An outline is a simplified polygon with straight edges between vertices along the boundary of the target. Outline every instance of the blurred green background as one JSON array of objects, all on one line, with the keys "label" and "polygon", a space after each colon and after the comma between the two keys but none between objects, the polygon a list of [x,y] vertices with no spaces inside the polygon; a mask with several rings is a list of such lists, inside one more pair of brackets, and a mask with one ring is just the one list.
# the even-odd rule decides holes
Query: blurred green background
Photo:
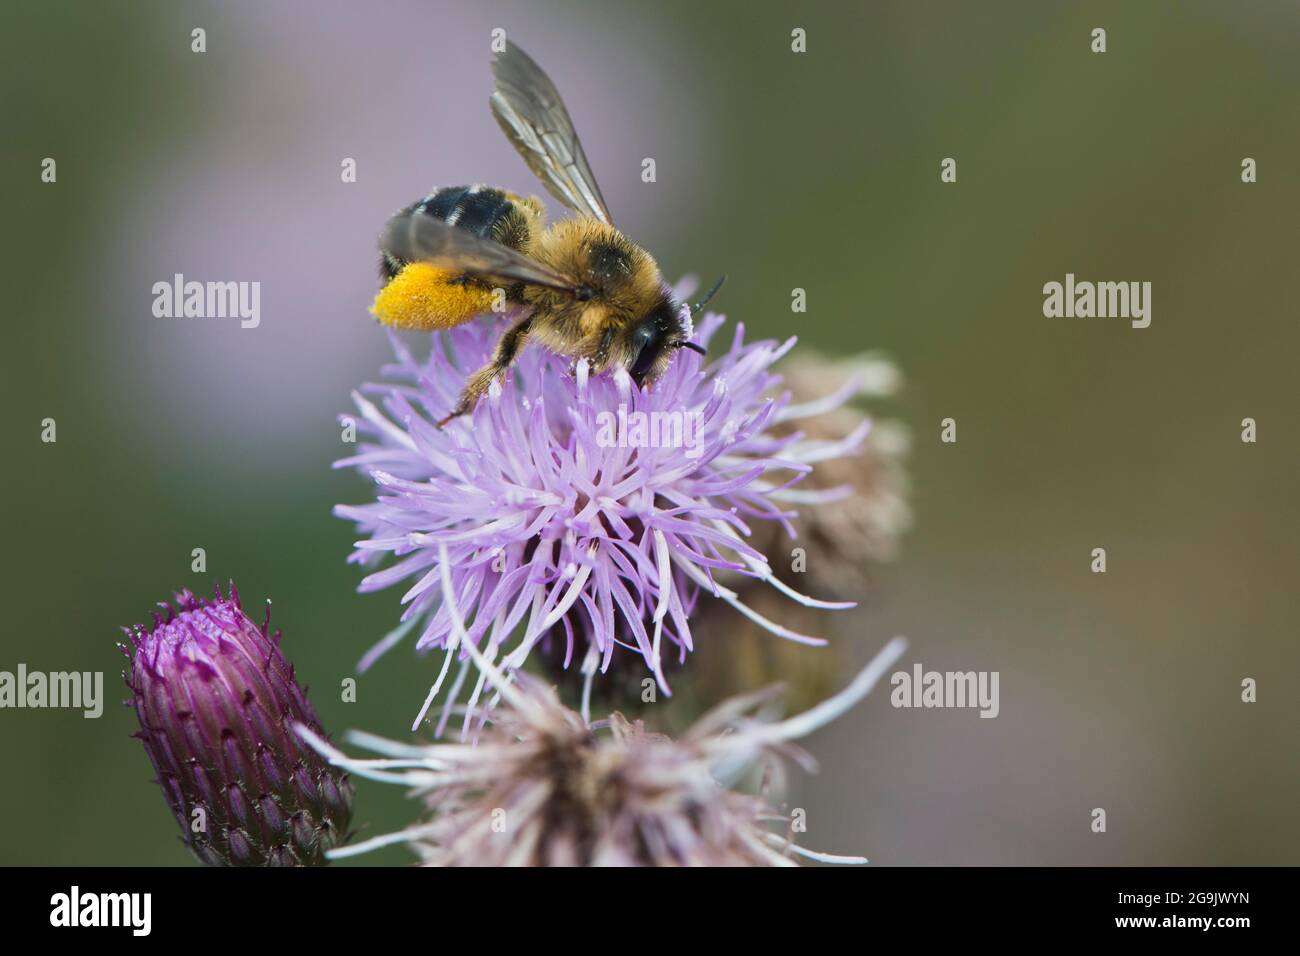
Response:
[{"label": "blurred green background", "polygon": [[[104,670],[109,704],[97,722],[68,711],[0,711],[1,864],[189,864],[120,700],[118,632],[176,589],[235,578],[248,606],[273,598],[274,619],[327,727],[404,734],[435,666],[399,647],[362,678],[356,704],[337,693],[362,652],[395,622],[400,589],[358,597],[359,571],[343,563],[354,534],[329,508],[369,496],[361,478],[328,467],[342,453],[334,417],[387,358],[387,340],[364,312],[374,289],[374,235],[388,214],[435,186],[477,180],[540,193],[487,114],[489,30],[501,26],[544,65],[565,95],[619,225],[656,254],[667,275],[730,273],[719,307],[761,335],[791,333],[837,354],[879,347],[896,358],[907,386],[883,412],[910,426],[913,530],[867,606],[838,626],[846,665],[864,661],[893,633],[911,637],[908,664],[1001,672],[1001,715],[891,709],[883,691],[808,744],[823,766],[790,796],[809,813],[808,845],[888,864],[1282,864],[1300,859],[1297,628],[1296,363],[1300,338],[1294,282],[1300,187],[1300,7],[1292,2],[714,4],[6,2],[0,12],[3,353],[4,668]],[[1140,331],[1119,320],[1046,320],[1041,287],[1069,272],[1088,279],[1153,282],[1153,325]],[[262,324],[153,318],[151,285],[178,272],[198,280],[260,280]],[[376,833],[403,825],[412,811],[396,788],[361,783],[356,816]],[[1239,703],[1241,678],[1259,680],[1259,702]],[[1108,549],[1108,574],[1089,573],[1090,550]],[[1107,808],[1109,832],[1089,832],[1091,808]],[[808,314],[790,314],[793,287],[808,289]],[[939,443],[940,419],[957,419],[957,444]],[[1238,440],[1244,416],[1259,421],[1258,444]],[[958,183],[940,184],[942,158],[958,159]],[[1244,156],[1258,160],[1259,183],[1240,183]],[[1090,30],[1107,29],[1108,53],[1090,53]],[[808,53],[790,52],[791,28],[807,29]],[[43,157],[57,159],[57,184],[39,182]],[[191,28],[207,29],[207,53],[190,52]],[[339,182],[344,157],[357,159],[358,183]],[[657,158],[657,183],[639,181],[644,156]],[[208,573],[190,572],[192,548],[206,548]],[[57,444],[39,441],[44,417],[57,419]],[[397,848],[362,862],[405,861]]]}]

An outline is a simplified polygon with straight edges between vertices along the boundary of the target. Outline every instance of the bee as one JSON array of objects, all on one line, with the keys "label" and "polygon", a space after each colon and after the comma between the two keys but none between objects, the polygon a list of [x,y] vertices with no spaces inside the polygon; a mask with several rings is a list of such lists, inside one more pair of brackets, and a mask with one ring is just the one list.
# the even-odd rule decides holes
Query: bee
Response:
[{"label": "bee", "polygon": [[402,210],[388,221],[380,240],[381,288],[370,311],[382,322],[394,327],[427,330],[452,328],[488,311],[502,311],[507,302],[523,315],[500,336],[490,361],[468,378],[458,402],[439,427],[472,410],[495,378],[508,370],[526,343],[534,343],[560,355],[588,360],[593,373],[622,367],[639,387],[658,379],[679,349],[706,351],[694,341],[691,319],[722,285],[725,275],[689,310],[674,299],[653,257],[616,229],[561,97],[550,79],[523,50],[511,43],[493,59],[494,90],[489,105],[502,130],[549,192],[575,215],[546,227],[541,201],[484,185],[441,188]]}]

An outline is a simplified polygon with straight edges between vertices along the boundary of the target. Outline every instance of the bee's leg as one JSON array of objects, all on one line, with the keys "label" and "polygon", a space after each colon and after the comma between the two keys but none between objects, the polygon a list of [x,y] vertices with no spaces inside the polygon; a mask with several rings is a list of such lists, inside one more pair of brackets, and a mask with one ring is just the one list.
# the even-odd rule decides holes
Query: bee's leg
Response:
[{"label": "bee's leg", "polygon": [[615,333],[615,327],[611,326],[605,329],[598,343],[596,351],[593,357],[594,370],[601,370],[605,368],[609,360],[609,356]]},{"label": "bee's leg", "polygon": [[454,419],[471,411],[496,377],[508,369],[522,347],[529,332],[532,320],[530,315],[516,324],[503,334],[497,344],[492,359],[469,377],[456,406],[451,413],[437,423],[437,427],[441,429]]}]

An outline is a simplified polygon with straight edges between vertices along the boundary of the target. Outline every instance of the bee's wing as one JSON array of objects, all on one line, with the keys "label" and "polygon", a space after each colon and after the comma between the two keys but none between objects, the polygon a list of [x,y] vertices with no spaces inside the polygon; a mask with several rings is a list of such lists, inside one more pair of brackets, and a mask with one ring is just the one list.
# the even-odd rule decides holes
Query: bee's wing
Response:
[{"label": "bee's wing", "polygon": [[476,235],[421,212],[402,212],[389,220],[380,243],[382,250],[402,260],[427,262],[460,274],[492,277],[576,293],[579,283],[502,244]]},{"label": "bee's wing", "polygon": [[492,65],[496,85],[490,101],[492,111],[508,137],[533,171],[556,198],[573,210],[588,214],[607,224],[612,224],[612,220],[563,101],[550,79],[532,59],[517,46],[508,42],[505,51],[496,55]]}]

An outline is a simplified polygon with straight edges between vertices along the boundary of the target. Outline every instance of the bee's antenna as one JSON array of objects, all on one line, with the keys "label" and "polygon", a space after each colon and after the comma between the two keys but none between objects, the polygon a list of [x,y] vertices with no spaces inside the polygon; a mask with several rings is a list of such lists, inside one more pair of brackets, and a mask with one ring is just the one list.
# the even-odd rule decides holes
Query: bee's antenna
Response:
[{"label": "bee's antenna", "polygon": [[677,347],[689,349],[696,352],[701,355],[707,355],[707,352],[705,348],[697,343],[685,341],[677,342]]},{"label": "bee's antenna", "polygon": [[724,274],[716,280],[712,286],[699,301],[690,307],[690,312],[692,316],[696,315],[714,296],[719,290],[728,277]]}]

